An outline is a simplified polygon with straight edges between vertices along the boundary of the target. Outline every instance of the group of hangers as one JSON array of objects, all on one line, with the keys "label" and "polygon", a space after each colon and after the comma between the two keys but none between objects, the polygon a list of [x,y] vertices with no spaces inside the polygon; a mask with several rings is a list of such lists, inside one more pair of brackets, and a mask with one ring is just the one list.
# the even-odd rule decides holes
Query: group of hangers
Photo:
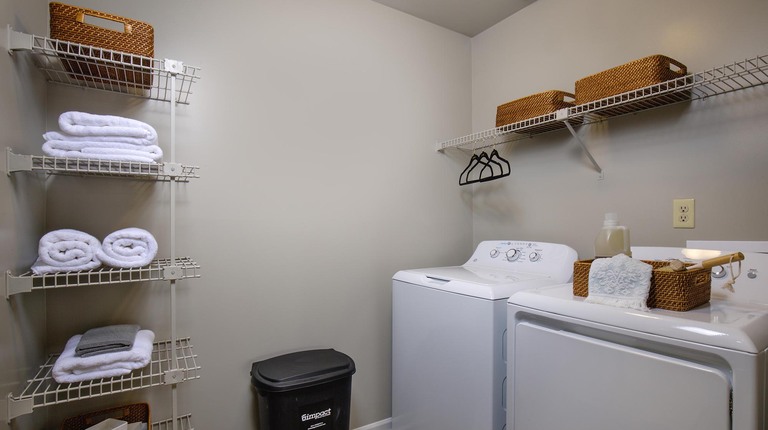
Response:
[{"label": "group of hangers", "polygon": [[469,163],[460,175],[459,184],[461,186],[479,182],[485,182],[504,177],[510,175],[510,163],[499,154],[495,147],[489,156],[484,150],[480,155],[473,153]]}]

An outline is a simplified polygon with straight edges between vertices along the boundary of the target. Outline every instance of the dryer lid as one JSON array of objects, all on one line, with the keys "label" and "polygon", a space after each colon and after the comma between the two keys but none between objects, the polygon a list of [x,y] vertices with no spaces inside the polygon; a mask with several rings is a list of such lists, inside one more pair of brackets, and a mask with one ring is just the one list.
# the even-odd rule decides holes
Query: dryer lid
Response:
[{"label": "dryer lid", "polygon": [[584,298],[573,295],[572,284],[568,283],[519,292],[511,296],[508,302],[511,308],[518,310],[522,308],[534,310],[556,319],[569,317],[615,327],[713,346],[751,353],[757,353],[768,349],[768,307],[757,304],[737,303],[717,299],[713,299],[707,304],[686,312],[679,312],[660,309],[652,309],[646,312],[597,304],[584,303]]}]

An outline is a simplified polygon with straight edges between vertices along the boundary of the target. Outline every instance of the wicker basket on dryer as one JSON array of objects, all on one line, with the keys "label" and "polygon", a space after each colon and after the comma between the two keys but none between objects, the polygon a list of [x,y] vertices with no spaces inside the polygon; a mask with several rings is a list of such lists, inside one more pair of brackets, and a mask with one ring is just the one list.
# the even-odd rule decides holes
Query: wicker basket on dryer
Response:
[{"label": "wicker basket on dryer", "polygon": [[[649,296],[646,303],[649,308],[657,308],[678,311],[687,311],[701,305],[709,302],[711,290],[711,270],[702,268],[682,271],[669,271],[670,261],[642,260],[644,262],[653,266]],[[573,282],[573,294],[577,296],[586,297],[588,293],[588,281],[592,260],[582,260],[574,263]]]}]

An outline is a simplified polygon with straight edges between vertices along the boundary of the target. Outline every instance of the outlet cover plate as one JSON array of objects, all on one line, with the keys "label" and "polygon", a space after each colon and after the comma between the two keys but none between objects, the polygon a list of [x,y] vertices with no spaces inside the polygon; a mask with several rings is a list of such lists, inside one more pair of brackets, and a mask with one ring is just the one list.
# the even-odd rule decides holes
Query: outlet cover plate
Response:
[{"label": "outlet cover plate", "polygon": [[673,228],[695,228],[695,199],[675,199],[673,202]]}]

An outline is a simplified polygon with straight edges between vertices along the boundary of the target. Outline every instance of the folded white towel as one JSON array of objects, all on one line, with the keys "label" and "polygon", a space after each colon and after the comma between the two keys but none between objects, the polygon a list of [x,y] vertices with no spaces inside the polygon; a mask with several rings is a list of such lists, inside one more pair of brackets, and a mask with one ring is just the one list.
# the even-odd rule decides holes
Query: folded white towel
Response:
[{"label": "folded white towel", "polygon": [[56,272],[76,271],[93,269],[102,265],[96,254],[101,248],[101,242],[94,237],[81,231],[70,229],[53,230],[46,234],[40,239],[38,249],[38,258],[31,268],[34,274],[38,275]]},{"label": "folded white towel", "polygon": [[103,241],[102,245],[98,251],[98,258],[105,264],[113,267],[122,268],[132,268],[145,266],[151,263],[158,251],[158,245],[153,235],[148,231],[138,228],[127,228],[110,233]]},{"label": "folded white towel", "polygon": [[598,258],[591,263],[588,281],[588,295],[585,301],[591,303],[595,303],[647,311],[647,301],[650,289],[650,281],[653,268],[650,264],[628,257],[622,253],[610,258]]},{"label": "folded white towel", "polygon": [[64,133],[76,136],[121,136],[134,137],[142,139],[149,145],[153,145],[157,143],[157,134],[155,129],[148,124],[137,120],[117,116],[107,115],[99,115],[73,111],[61,113],[59,120],[59,127]]},{"label": "folded white towel", "polygon": [[49,140],[43,144],[42,149],[44,154],[54,157],[83,158],[119,161],[132,161],[150,163],[155,163],[162,159],[163,153],[160,147],[156,145],[151,145],[141,146],[117,142],[104,142]]},{"label": "folded white towel", "polygon": [[127,136],[101,136],[97,135],[93,136],[80,136],[72,135],[58,131],[48,131],[42,135],[45,141],[89,142],[101,142],[116,143],[129,144],[137,146],[153,146],[146,139]]},{"label": "folded white towel", "polygon": [[85,381],[94,379],[121,376],[146,366],[150,363],[155,334],[150,330],[138,330],[132,349],[126,351],[114,352],[84,357],[75,357],[75,349],[82,335],[76,335],[69,339],[63,351],[56,361],[52,369],[52,376],[57,383],[69,383]]}]

